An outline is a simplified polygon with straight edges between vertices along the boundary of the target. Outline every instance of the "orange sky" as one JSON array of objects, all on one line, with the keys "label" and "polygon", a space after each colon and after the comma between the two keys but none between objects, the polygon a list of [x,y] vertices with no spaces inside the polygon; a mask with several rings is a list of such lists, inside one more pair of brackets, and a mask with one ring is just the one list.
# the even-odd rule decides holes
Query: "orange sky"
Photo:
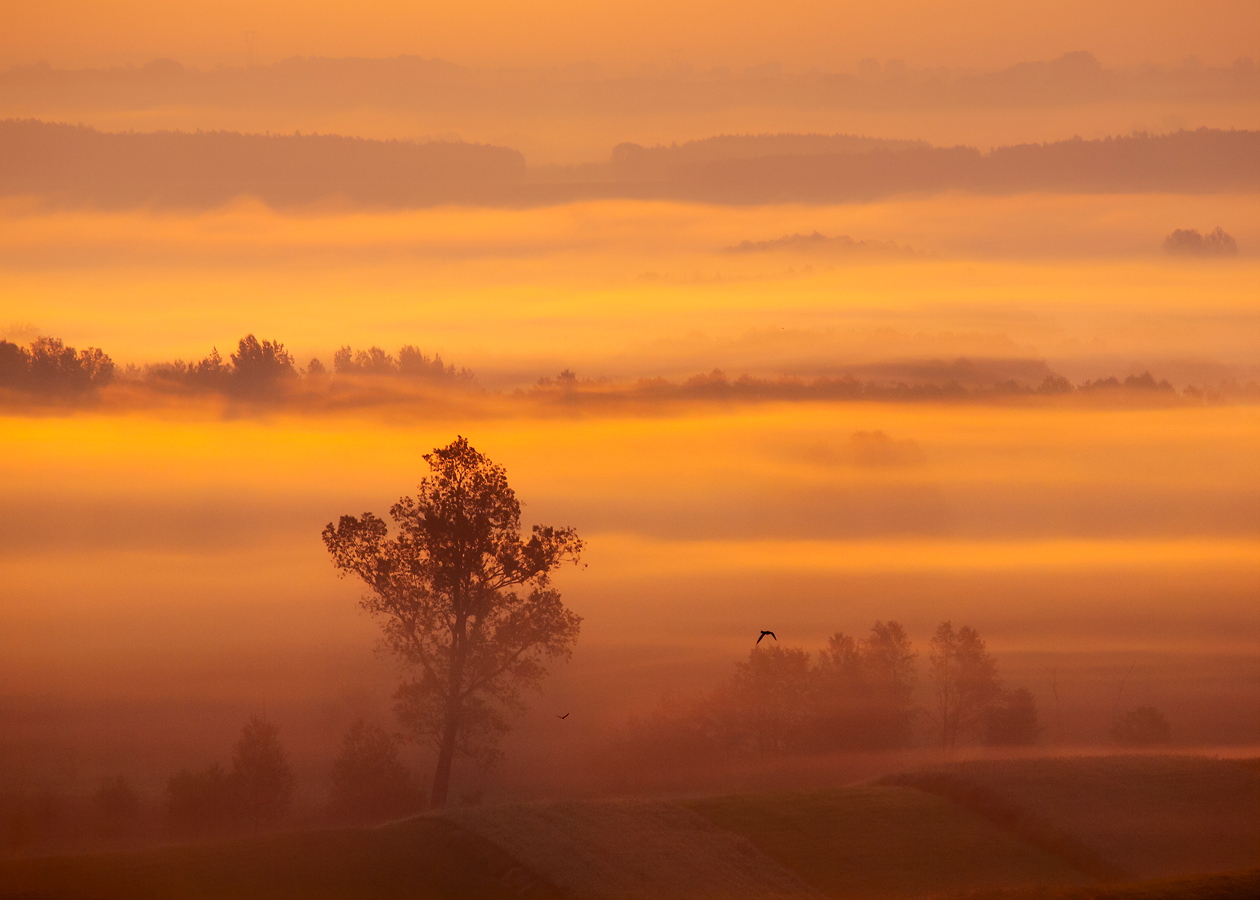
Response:
[{"label": "orange sky", "polygon": [[916,65],[998,66],[1088,48],[1111,66],[1153,61],[1176,62],[1191,54],[1217,66],[1254,53],[1260,31],[1260,6],[1252,0],[1151,0],[1142,4],[1126,0],[891,0],[883,3],[810,0],[724,2],[709,0],[590,3],[573,0],[541,0],[531,3],[484,0],[455,4],[378,1],[352,4],[327,0],[225,0],[188,2],[59,0],[37,3],[6,0],[1,5],[0,66],[46,60],[65,67],[139,63],[160,55],[203,66],[243,64],[251,41],[254,61],[266,62],[293,55],[376,56],[411,54],[489,65],[558,64],[587,60],[608,64],[752,65],[774,60],[794,68],[846,69],[862,57],[899,58]]}]

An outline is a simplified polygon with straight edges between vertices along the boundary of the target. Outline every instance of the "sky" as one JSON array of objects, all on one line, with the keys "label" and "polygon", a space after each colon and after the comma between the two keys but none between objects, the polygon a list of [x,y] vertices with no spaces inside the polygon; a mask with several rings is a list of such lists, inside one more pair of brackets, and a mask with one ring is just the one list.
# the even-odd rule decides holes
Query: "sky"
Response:
[{"label": "sky", "polygon": [[143,0],[110,3],[64,0],[33,4],[6,1],[3,5],[7,26],[0,40],[0,64],[18,65],[46,60],[58,66],[85,67],[138,64],[160,56],[199,66],[242,65],[249,59],[268,62],[291,56],[391,56],[405,54],[490,66],[557,65],[591,61],[610,66],[664,65],[749,66],[776,61],[792,69],[849,67],[861,58],[898,59],[924,66],[996,67],[1086,48],[1113,65],[1179,61],[1190,55],[1217,66],[1254,53],[1260,13],[1250,0],[1216,0],[1195,4],[1161,0],[1136,6],[1124,0],[1013,3],[1008,0],[898,0],[888,3],[793,0],[789,2],[618,2],[598,4],[551,0],[536,3],[484,2],[452,4],[301,2],[196,2],[174,5]]},{"label": "sky", "polygon": [[[1260,308],[1260,200],[1254,178],[1238,186],[1005,190],[905,188],[873,201],[726,203],[634,198],[374,205],[337,196],[276,208],[247,193],[216,203],[97,202],[74,191],[98,176],[89,161],[46,194],[6,184],[0,203],[0,339],[25,345],[43,334],[110,353],[124,377],[86,405],[0,400],[0,711],[22,727],[0,729],[0,781],[47,783],[52,759],[73,758],[79,786],[120,770],[155,786],[178,767],[205,762],[249,714],[266,710],[289,729],[305,772],[320,773],[342,728],[358,713],[386,723],[397,666],[373,653],[375,626],[356,608],[357,586],[337,577],[317,536],[339,514],[383,511],[424,476],[422,454],[463,434],[507,470],[530,523],[574,525],[588,543],[587,568],[566,570],[556,581],[585,623],[579,650],[523,723],[521,746],[545,763],[552,707],[572,708],[584,749],[668,691],[707,691],[748,651],[748,635],[772,626],[787,645],[816,649],[836,629],[862,635],[877,618],[903,621],[920,651],[940,620],[971,624],[990,640],[1010,685],[1027,685],[1045,711],[1056,697],[1045,671],[1062,672],[1072,721],[1054,739],[1074,747],[1105,743],[1117,682],[1132,668],[1131,698],[1167,709],[1181,747],[1260,745],[1260,626],[1254,596],[1260,570]],[[514,77],[495,82],[474,109],[260,99],[223,78],[205,102],[103,93],[21,92],[21,72],[0,83],[0,115],[126,131],[239,129],[258,133],[315,130],[359,137],[488,141],[522,151],[534,178],[604,180],[615,144],[684,142],[727,132],[842,132],[967,146],[1260,125],[1250,71],[1239,66],[1232,95],[1194,87],[1199,64],[1223,70],[1256,51],[1260,4],[1239,2],[921,2],[642,3],[16,2],[2,0],[0,70],[45,61],[60,69],[142,65],[161,57],[206,70],[301,56],[441,58],[474,68],[555,67],[591,61],[613,73],[779,64],[786,71],[854,72],[861,59],[987,71],[1088,49],[1105,73],[1157,64],[1179,72],[1164,94],[929,108],[836,108],[751,100],[693,110],[630,98],[596,115],[564,104],[573,81],[534,79],[547,103],[514,109]],[[436,396],[369,389],[268,408],[161,387],[145,366],[231,352],[246,334],[283,342],[302,369],[342,348],[417,346],[476,374],[474,391]],[[970,371],[989,372],[979,394],[924,400],[709,401],[670,392],[689,379],[915,378],[913,371]],[[1238,243],[1237,257],[1172,259],[1162,249],[1173,230],[1221,227]],[[1048,397],[1028,392],[1051,372],[1075,383],[1148,374],[1168,389]],[[580,399],[538,383],[575,371]],[[789,238],[817,233],[833,241],[801,250]],[[1012,370],[1028,384],[993,389]],[[216,171],[175,172],[198,184]],[[768,249],[732,253],[745,240]]]}]

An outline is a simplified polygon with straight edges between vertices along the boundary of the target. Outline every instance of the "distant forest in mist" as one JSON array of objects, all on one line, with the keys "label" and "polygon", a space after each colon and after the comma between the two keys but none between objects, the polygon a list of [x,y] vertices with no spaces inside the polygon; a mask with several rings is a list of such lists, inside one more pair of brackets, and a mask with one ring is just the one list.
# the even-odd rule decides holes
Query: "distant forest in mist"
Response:
[{"label": "distant forest in mist", "polygon": [[46,63],[14,67],[0,74],[0,109],[31,109],[52,106],[130,109],[147,109],[173,106],[253,108],[447,110],[470,110],[547,115],[693,113],[747,106],[837,109],[924,109],[1033,107],[1116,101],[1179,101],[1242,102],[1260,100],[1260,76],[1252,59],[1243,57],[1228,67],[1210,68],[1192,59],[1174,67],[1151,65],[1122,69],[1107,68],[1089,52],[1075,51],[1052,60],[1023,62],[997,71],[911,67],[897,60],[864,59],[848,71],[792,73],[774,62],[737,71],[723,68],[701,71],[684,64],[667,68],[645,67],[633,72],[615,72],[590,63],[553,68],[473,68],[435,59],[400,57],[382,59],[298,57],[268,65],[200,70],[163,58],[135,68],[56,70]]},{"label": "distant forest in mist", "polygon": [[617,146],[607,164],[528,170],[523,155],[512,149],[470,143],[385,141],[329,135],[248,135],[230,132],[103,133],[91,128],[26,120],[0,121],[0,196],[34,196],[69,205],[208,207],[248,194],[279,207],[331,199],[367,206],[404,208],[452,202],[498,205],[531,205],[600,198],[660,199],[728,203],[864,201],[902,193],[959,190],[998,194],[1031,191],[1102,192],[1206,192],[1260,189],[1260,131],[1210,129],[1001,147],[985,154],[973,147],[933,147],[924,143],[816,135],[725,136],[668,147]]},{"label": "distant forest in mist", "polygon": [[1037,359],[905,360],[871,364],[836,364],[834,373],[815,377],[729,375],[717,369],[674,382],[660,377],[618,382],[607,378],[580,378],[569,369],[509,392],[489,391],[478,384],[474,372],[405,344],[395,356],[374,345],[366,350],[343,346],[333,354],[331,367],[314,357],[302,367],[280,341],[259,340],[252,334],[240,339],[226,360],[214,349],[202,359],[120,367],[100,348],[75,349],[57,338],[39,337],[26,346],[0,339],[0,408],[15,409],[75,405],[139,408],[215,398],[312,413],[386,406],[492,414],[508,408],[631,412],[690,402],[845,401],[914,402],[1006,402],[1021,398],[1076,398],[1083,402],[1150,405],[1252,401],[1260,398],[1260,384],[1229,382],[1178,389],[1146,372],[1121,378],[1113,376],[1074,383]]}]

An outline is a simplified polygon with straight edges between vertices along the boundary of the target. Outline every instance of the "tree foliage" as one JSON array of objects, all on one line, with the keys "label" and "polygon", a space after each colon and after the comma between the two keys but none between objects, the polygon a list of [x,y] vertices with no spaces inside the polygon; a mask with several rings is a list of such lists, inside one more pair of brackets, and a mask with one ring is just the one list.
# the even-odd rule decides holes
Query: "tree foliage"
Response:
[{"label": "tree foliage", "polygon": [[197,771],[183,770],[168,780],[166,792],[166,811],[168,828],[178,833],[204,834],[222,832],[246,824],[255,830],[278,823],[289,810],[293,797],[295,782],[286,754],[281,745],[277,725],[255,715],[247,721],[233,749],[231,770],[227,771],[218,763]]},{"label": "tree foliage", "polygon": [[537,687],[545,675],[547,660],[568,658],[580,627],[580,618],[565,607],[558,592],[550,586],[550,574],[565,561],[576,561],[583,544],[572,529],[534,526],[528,540],[521,537],[519,504],[504,471],[461,438],[423,457],[431,469],[414,497],[402,497],[390,510],[395,532],[377,515],[344,516],[321,535],[336,567],[344,574],[359,577],[369,589],[361,605],[381,621],[385,647],[408,664],[413,675],[396,693],[399,718],[416,737],[429,741],[437,753],[432,799],[439,806],[446,801],[453,758],[458,753],[486,762],[493,760],[510,714],[522,708],[521,690]]},{"label": "tree foliage", "polygon": [[98,348],[92,347],[81,350],[65,345],[60,339],[49,337],[37,337],[27,348],[8,341],[0,341],[0,387],[45,396],[74,396],[81,395],[111,382],[115,375],[115,366],[110,357]]},{"label": "tree foliage", "polygon": [[398,736],[360,719],[351,724],[343,739],[340,751],[333,764],[330,782],[330,811],[334,817],[359,822],[378,820],[411,812],[419,805],[419,798],[410,772],[400,758],[400,741]]},{"label": "tree foliage", "polygon": [[996,662],[976,630],[967,625],[956,629],[947,621],[940,624],[931,641],[929,666],[933,681],[935,708],[943,748],[953,750],[959,738],[976,732],[983,726],[985,713],[1001,694]]},{"label": "tree foliage", "polygon": [[1128,711],[1118,716],[1111,730],[1111,737],[1119,744],[1130,747],[1147,747],[1170,743],[1171,729],[1167,720],[1159,710],[1150,706],[1142,706]]},{"label": "tree foliage", "polygon": [[292,802],[294,790],[294,778],[284,750],[279,741],[279,733],[276,724],[255,715],[248,720],[233,750],[231,779],[243,814],[255,829],[278,822],[288,811]]},{"label": "tree foliage", "polygon": [[1035,701],[1030,691],[1022,687],[1002,693],[999,701],[991,705],[985,712],[985,727],[984,744],[991,746],[1030,746],[1035,743],[1041,732]]}]

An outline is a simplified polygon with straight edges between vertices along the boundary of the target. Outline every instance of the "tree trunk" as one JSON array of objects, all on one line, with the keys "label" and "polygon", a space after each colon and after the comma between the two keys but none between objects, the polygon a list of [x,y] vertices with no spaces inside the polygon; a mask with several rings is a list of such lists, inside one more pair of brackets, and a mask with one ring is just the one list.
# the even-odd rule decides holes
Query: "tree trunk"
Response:
[{"label": "tree trunk", "polygon": [[465,667],[467,653],[466,638],[466,617],[460,614],[452,631],[452,658],[447,689],[446,715],[432,789],[432,805],[439,808],[445,806],[448,798],[450,777],[462,715],[463,672]]},{"label": "tree trunk", "polygon": [[448,714],[443,733],[432,788],[431,802],[434,807],[444,807],[448,799],[450,777],[456,743],[458,727],[458,721],[456,717]]}]

